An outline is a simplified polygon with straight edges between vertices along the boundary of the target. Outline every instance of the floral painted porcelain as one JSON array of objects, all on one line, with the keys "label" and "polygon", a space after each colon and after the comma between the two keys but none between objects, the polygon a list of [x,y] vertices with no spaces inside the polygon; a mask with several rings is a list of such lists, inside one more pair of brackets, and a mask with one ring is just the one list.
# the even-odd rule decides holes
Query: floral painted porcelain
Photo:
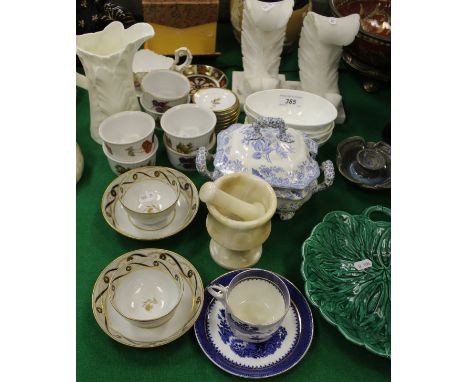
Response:
[{"label": "floral painted porcelain", "polygon": [[207,65],[202,65],[190,65],[181,72],[189,79],[191,89],[190,94],[192,95],[200,89],[211,88],[216,87],[223,88],[227,88],[228,83],[228,79],[224,72],[214,67]]},{"label": "floral painted porcelain", "polygon": [[[202,311],[195,325],[195,335],[202,350],[213,363],[228,373],[241,377],[250,378],[265,378],[284,373],[296,365],[307,352],[312,342],[314,331],[313,316],[306,299],[294,285],[283,277],[279,276],[286,285],[290,294],[291,302],[287,313],[280,327],[269,340],[259,343],[246,342],[235,337],[227,322],[226,311],[223,305],[206,291]],[[231,271],[212,281],[211,285],[220,285],[227,286],[230,282],[240,271]]]},{"label": "floral painted porcelain", "polygon": [[[368,207],[361,215],[353,215],[340,211],[329,212],[320,224],[315,226],[310,236],[304,243],[302,249],[303,262],[301,272],[305,281],[305,292],[310,302],[318,308],[326,320],[335,325],[344,336],[351,341],[366,348],[376,354],[387,357],[391,357],[391,300],[390,296],[391,276],[391,236],[390,209],[379,206]],[[384,216],[385,220],[372,220],[371,215],[377,213]]]},{"label": "floral painted porcelain", "polygon": [[[251,125],[235,124],[218,134],[217,149],[214,161],[215,172],[208,171],[206,164],[206,151],[204,147],[200,148],[197,155],[197,168],[200,173],[212,179],[216,179],[223,175],[238,172],[246,172],[260,177],[269,183],[275,191],[278,201],[277,212],[283,220],[291,219],[297,210],[315,193],[323,190],[332,185],[334,178],[334,171],[333,164],[329,159],[320,165],[314,160],[318,150],[317,143],[306,135],[293,129],[286,129],[284,120],[280,118],[260,118]],[[321,184],[317,182],[322,169],[325,178]]]},{"label": "floral painted porcelain", "polygon": [[[162,249],[147,248],[129,252],[118,257],[105,267],[97,279],[92,292],[92,306],[93,314],[99,326],[109,337],[118,342],[128,346],[140,348],[149,348],[162,346],[175,340],[191,329],[201,312],[204,300],[203,285],[201,277],[195,267],[183,257],[173,252]],[[169,321],[155,328],[141,328],[132,324],[118,313],[109,301],[108,296],[111,280],[116,270],[122,265],[147,259],[149,257],[156,257],[158,261],[177,268],[184,284],[184,290],[174,315]]]}]

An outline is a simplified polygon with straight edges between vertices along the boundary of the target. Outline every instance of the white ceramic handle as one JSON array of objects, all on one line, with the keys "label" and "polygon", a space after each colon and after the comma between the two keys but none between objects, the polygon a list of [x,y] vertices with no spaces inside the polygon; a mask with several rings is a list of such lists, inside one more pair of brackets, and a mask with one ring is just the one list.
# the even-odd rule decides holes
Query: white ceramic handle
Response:
[{"label": "white ceramic handle", "polygon": [[[189,49],[185,47],[180,47],[182,48],[178,48],[175,52],[173,66],[172,64],[171,69],[179,72],[181,71],[189,65],[190,65],[193,57]],[[186,57],[185,61],[181,64],[179,64],[180,57]]]},{"label": "white ceramic handle", "polygon": [[246,221],[257,219],[265,214],[265,209],[262,204],[257,202],[253,204],[246,202],[231,195],[217,188],[216,184],[213,182],[207,182],[200,188],[199,197],[203,202],[212,204]]},{"label": "white ceramic handle", "polygon": [[76,85],[86,90],[90,89],[89,88],[89,83],[87,77],[79,73],[76,73]]},{"label": "white ceramic handle", "polygon": [[224,302],[225,301],[228,290],[227,288],[221,285],[217,284],[210,286],[207,287],[207,291],[216,299]]}]

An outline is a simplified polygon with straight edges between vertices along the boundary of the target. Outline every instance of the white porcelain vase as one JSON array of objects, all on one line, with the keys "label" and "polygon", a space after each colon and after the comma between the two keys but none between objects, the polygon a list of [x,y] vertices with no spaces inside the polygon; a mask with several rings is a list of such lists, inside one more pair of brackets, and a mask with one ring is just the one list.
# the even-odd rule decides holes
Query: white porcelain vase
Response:
[{"label": "white porcelain vase", "polygon": [[273,3],[269,3],[257,0],[245,0],[243,14],[241,43],[242,48],[244,75],[243,88],[246,96],[254,92],[269,89],[277,88],[280,84],[280,80],[278,76],[282,50],[288,21],[293,11],[294,0],[284,0]]},{"label": "white porcelain vase", "polygon": [[120,21],[111,23],[100,32],[85,34],[76,36],[76,51],[85,71],[85,76],[77,73],[77,85],[88,90],[90,107],[90,128],[92,137],[98,144],[102,142],[98,133],[98,129],[101,122],[110,115],[123,111],[141,110],[134,87],[132,65],[134,55],[143,42],[155,35],[152,25],[145,23],[138,23],[126,29]]},{"label": "white porcelain vase", "polygon": [[309,12],[304,19],[304,21],[299,42],[298,59],[300,80],[302,89],[325,98],[332,102],[338,111],[338,116],[335,123],[343,123],[345,119],[345,114],[338,85],[338,68],[342,53],[342,47],[352,43],[359,30],[360,22],[360,18],[358,14],[353,14],[342,18],[326,17],[313,12]]}]

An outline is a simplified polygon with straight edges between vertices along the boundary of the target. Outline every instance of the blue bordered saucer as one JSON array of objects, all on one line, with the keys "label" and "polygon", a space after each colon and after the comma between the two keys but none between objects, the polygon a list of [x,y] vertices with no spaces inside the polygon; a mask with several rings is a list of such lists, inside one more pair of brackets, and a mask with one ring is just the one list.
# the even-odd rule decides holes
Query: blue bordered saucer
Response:
[{"label": "blue bordered saucer", "polygon": [[[256,344],[243,341],[235,338],[226,321],[224,307],[205,290],[204,304],[200,315],[195,324],[195,335],[200,346],[209,359],[216,365],[227,372],[240,377],[251,378],[265,378],[283,373],[296,365],[303,357],[310,347],[313,337],[313,316],[307,301],[298,289],[284,277],[280,276],[287,286],[290,294],[291,302],[290,308],[280,328],[271,339],[263,343]],[[227,286],[234,276],[241,271],[237,270],[226,273],[212,281],[210,285],[217,284]]]}]

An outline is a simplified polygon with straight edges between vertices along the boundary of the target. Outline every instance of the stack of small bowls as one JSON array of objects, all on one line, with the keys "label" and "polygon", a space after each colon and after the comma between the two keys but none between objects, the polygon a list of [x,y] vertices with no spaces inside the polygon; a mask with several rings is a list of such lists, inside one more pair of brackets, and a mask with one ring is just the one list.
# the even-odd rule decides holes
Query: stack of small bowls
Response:
[{"label": "stack of small bowls", "polygon": [[227,89],[217,88],[207,88],[205,89],[201,89],[194,93],[192,97],[192,102],[195,104],[207,107],[213,111],[217,120],[215,129],[216,133],[221,131],[233,124],[236,123],[240,114],[240,104],[236,94]]},{"label": "stack of small bowls", "polygon": [[177,169],[185,171],[196,171],[196,166],[195,161],[198,149],[205,146],[208,152],[214,148],[216,140],[215,128],[216,122],[216,116],[213,111],[203,106],[192,104],[185,104],[173,107],[164,113],[161,119],[161,126],[164,132],[164,144],[171,164]]},{"label": "stack of small bowls", "polygon": [[144,76],[141,82],[141,92],[140,103],[144,111],[153,117],[158,125],[163,114],[172,107],[190,102],[190,84],[188,79],[183,75],[172,70],[158,69],[150,72]]},{"label": "stack of small bowls", "polygon": [[184,293],[184,279],[176,265],[155,254],[144,257],[130,258],[120,264],[111,279],[109,285],[108,302],[117,313],[132,325],[144,328],[153,328],[169,323],[176,314]]},{"label": "stack of small bowls", "polygon": [[131,169],[156,164],[156,154],[158,146],[158,141],[154,134],[155,126],[155,121],[148,114],[138,111],[125,111],[114,114],[104,120],[99,127],[99,134],[103,142],[103,151],[107,158],[112,171],[117,175],[119,175]]},{"label": "stack of small bowls", "polygon": [[321,146],[329,140],[333,133],[337,111],[334,105],[323,97],[304,91],[284,89],[275,89],[257,92],[247,96],[244,106],[246,117],[245,123],[252,123],[260,117],[279,117],[284,119],[287,128],[293,128],[307,134]]}]

